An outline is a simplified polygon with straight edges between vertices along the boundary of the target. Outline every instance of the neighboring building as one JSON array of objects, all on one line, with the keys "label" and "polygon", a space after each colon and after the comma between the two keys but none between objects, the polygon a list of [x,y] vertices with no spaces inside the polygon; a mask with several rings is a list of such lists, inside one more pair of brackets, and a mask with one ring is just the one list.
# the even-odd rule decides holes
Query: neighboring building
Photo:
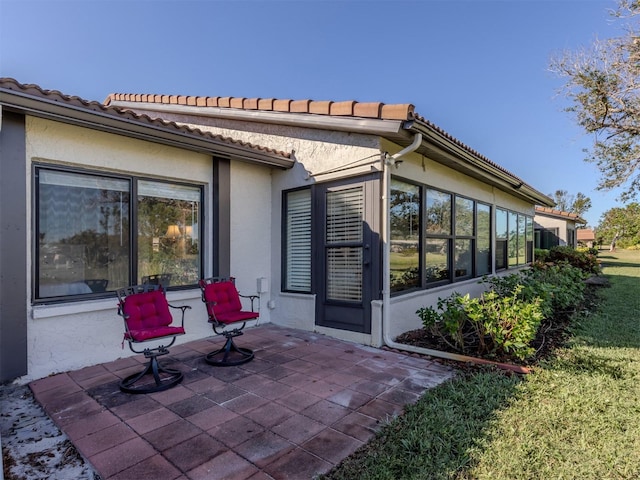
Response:
[{"label": "neighboring building", "polygon": [[116,314],[114,289],[157,273],[172,275],[168,295],[170,302],[190,305],[181,342],[212,335],[196,283],[201,276],[233,274],[242,293],[260,293],[260,321],[310,330],[373,346],[390,343],[399,333],[421,327],[416,310],[454,292],[477,294],[483,289],[477,279],[486,274],[504,274],[527,265],[534,253],[534,205],[553,205],[550,198],[416,114],[412,105],[387,105],[376,103],[113,94],[101,105],[4,79],[0,84],[0,102],[2,106],[0,218],[2,313],[0,320],[1,371],[3,379],[24,375],[31,379],[131,354],[119,348],[123,324]]},{"label": "neighboring building", "polygon": [[595,237],[595,231],[592,229],[578,229],[576,232],[577,241],[578,245],[583,246],[590,248],[594,247],[596,238]]},{"label": "neighboring building", "polygon": [[583,225],[587,222],[576,214],[562,211],[551,208],[536,206],[534,219],[535,223],[535,248],[548,249],[554,246],[566,246],[577,247],[577,225]]}]

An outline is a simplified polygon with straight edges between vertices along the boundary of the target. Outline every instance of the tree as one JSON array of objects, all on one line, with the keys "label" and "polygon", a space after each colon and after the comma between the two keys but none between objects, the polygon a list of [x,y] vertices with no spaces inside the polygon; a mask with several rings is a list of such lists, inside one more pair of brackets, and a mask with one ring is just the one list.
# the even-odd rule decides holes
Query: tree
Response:
[{"label": "tree", "polygon": [[640,0],[619,0],[618,7],[611,15],[623,22],[622,35],[616,38],[595,41],[591,49],[574,52],[567,52],[551,61],[550,69],[565,80],[564,93],[572,105],[566,109],[574,115],[578,124],[589,134],[594,136],[594,144],[585,161],[596,163],[601,173],[598,190],[622,189],[621,197],[623,201],[633,200],[640,192],[640,30],[636,16],[640,14]]},{"label": "tree", "polygon": [[581,217],[591,208],[591,199],[580,192],[575,195],[570,194],[565,190],[558,190],[553,194],[547,195],[553,199],[554,199],[557,209],[566,212],[573,213]]},{"label": "tree", "polygon": [[597,230],[599,239],[608,243],[612,241],[617,234],[618,245],[624,248],[633,245],[640,245],[640,203],[635,202],[623,207],[613,208],[607,211],[602,215],[600,223]]}]

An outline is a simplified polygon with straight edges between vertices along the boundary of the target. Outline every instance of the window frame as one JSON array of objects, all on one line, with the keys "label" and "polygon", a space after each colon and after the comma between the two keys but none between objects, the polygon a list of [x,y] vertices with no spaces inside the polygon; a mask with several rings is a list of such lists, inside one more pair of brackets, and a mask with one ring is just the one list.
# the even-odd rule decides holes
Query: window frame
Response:
[{"label": "window frame", "polygon": [[[496,254],[494,264],[495,272],[500,271],[521,268],[531,262],[533,258],[533,250],[535,242],[535,234],[533,230],[534,226],[533,216],[505,208],[495,206],[496,217],[494,229],[496,249]],[[498,230],[498,215],[502,213],[506,214],[506,236],[500,236]],[[500,259],[499,255],[498,242],[504,242],[504,258]],[[512,263],[511,250],[515,251],[515,263]],[[511,222],[515,217],[515,230],[512,229]],[[521,238],[524,240],[524,245],[519,245]],[[514,240],[511,239],[512,232],[514,232]],[[504,267],[499,261],[504,260]],[[521,226],[525,227],[521,234]]]},{"label": "window frame", "polygon": [[[423,285],[425,276],[424,271],[424,258],[423,251],[424,237],[422,233],[425,226],[425,210],[423,207],[425,191],[422,184],[402,178],[393,176],[392,179],[412,187],[417,188],[417,195],[418,199],[416,216],[417,224],[416,228],[417,260],[418,265],[417,280],[414,284],[405,288],[394,289],[391,284],[391,293],[405,293],[425,288]],[[410,231],[413,227],[413,223],[410,217]],[[389,212],[390,224],[391,222],[392,211]],[[393,241],[390,237],[390,242],[393,243]]]},{"label": "window frame", "polygon": [[[129,286],[138,283],[138,264],[139,260],[138,239],[138,182],[143,181],[196,188],[199,190],[198,234],[198,262],[199,276],[203,276],[206,254],[204,229],[205,217],[205,185],[175,180],[154,178],[149,176],[123,173],[117,173],[106,171],[37,162],[32,163],[32,230],[34,234],[31,248],[32,252],[32,304],[46,304],[78,302],[96,298],[107,298],[113,296],[114,289],[103,292],[97,292],[45,297],[40,295],[40,243],[38,239],[40,235],[40,172],[46,171],[109,179],[116,181],[127,181],[129,188],[128,193],[129,197],[128,216],[129,225],[128,238],[128,266],[127,273]],[[193,284],[181,285],[169,285],[168,290],[184,290],[197,288],[197,280]]]},{"label": "window frame", "polygon": [[[468,280],[492,273],[494,245],[493,240],[493,214],[496,208],[488,203],[470,197],[393,175],[392,179],[405,184],[418,187],[420,200],[420,226],[418,242],[419,256],[419,281],[415,287],[391,290],[393,296],[404,294],[412,291],[429,289]],[[435,192],[439,195],[449,195],[449,227],[448,232],[437,231],[439,232],[427,233],[428,225],[427,205],[429,205],[429,191]],[[428,246],[429,240],[439,240],[444,242],[447,250],[447,266],[448,270],[446,278],[436,279],[429,281],[427,277],[428,258]],[[490,272],[479,274],[477,265],[478,253],[478,225],[479,219],[478,210],[480,206],[488,207],[488,213],[489,267]],[[459,241],[469,242],[469,256],[468,269],[465,275],[456,276],[457,267],[454,249]],[[466,232],[458,233],[457,213],[460,208],[459,200],[470,202],[471,216],[470,233],[467,226]],[[389,215],[393,214],[390,210]]]}]

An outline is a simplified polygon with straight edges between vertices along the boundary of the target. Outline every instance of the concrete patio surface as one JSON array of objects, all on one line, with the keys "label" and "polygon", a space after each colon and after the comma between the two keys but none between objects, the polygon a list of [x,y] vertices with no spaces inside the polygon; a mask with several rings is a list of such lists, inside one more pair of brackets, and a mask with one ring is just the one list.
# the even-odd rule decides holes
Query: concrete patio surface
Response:
[{"label": "concrete patio surface", "polygon": [[52,376],[32,382],[29,387],[46,412],[103,480],[248,479],[310,479],[327,472],[371,439],[382,425],[403,411],[404,406],[415,402],[424,391],[452,377],[455,370],[432,360],[337,340],[323,335],[266,324],[248,330],[235,340],[239,346],[255,349],[255,359],[241,366],[215,367],[204,362],[204,355],[223,344],[223,338],[217,336],[172,347],[170,355],[161,358],[165,365],[184,372],[184,381],[167,391],[139,395],[123,394],[118,387],[119,380],[141,369],[144,359],[142,355]]}]

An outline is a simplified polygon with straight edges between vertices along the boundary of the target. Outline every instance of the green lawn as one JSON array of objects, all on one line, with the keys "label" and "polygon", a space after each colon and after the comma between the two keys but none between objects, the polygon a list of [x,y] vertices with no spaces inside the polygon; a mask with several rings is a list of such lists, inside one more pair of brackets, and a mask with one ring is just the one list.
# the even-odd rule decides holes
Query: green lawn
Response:
[{"label": "green lawn", "polygon": [[613,253],[601,252],[600,257],[611,286],[601,290],[603,300],[599,311],[580,316],[576,320],[570,344],[528,376],[520,377],[490,370],[461,375],[451,381],[425,393],[419,402],[383,429],[375,439],[323,478],[328,479],[492,479],[640,479],[640,251],[618,251]]}]

